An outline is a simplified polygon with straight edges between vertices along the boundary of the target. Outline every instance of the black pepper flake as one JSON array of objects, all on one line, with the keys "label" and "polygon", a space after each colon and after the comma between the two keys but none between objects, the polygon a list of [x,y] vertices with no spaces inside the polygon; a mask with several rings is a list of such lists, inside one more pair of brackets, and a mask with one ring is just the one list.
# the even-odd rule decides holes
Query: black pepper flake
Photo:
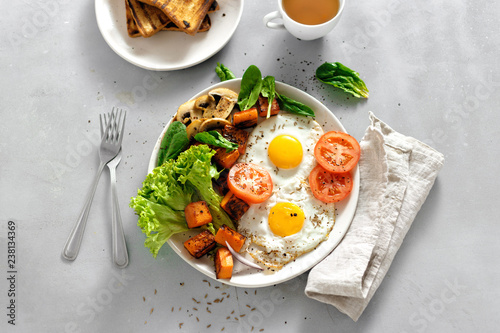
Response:
[{"label": "black pepper flake", "polygon": [[188,21],[184,20],[183,21],[183,22],[186,28],[189,28],[190,27],[190,23]]}]

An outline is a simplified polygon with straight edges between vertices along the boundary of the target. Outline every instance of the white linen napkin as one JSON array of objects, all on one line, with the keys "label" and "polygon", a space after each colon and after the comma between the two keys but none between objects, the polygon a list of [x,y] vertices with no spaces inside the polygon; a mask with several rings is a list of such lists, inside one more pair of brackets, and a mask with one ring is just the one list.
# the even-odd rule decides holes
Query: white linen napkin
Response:
[{"label": "white linen napkin", "polygon": [[371,111],[369,115],[371,122],[361,142],[361,157],[358,165],[360,172],[360,192],[356,212],[351,225],[343,240],[331,254],[310,271],[305,291],[308,297],[330,304],[357,321],[381,283],[417,213],[424,202],[444,161],[443,155],[425,144],[413,138],[400,134],[378,119]]}]

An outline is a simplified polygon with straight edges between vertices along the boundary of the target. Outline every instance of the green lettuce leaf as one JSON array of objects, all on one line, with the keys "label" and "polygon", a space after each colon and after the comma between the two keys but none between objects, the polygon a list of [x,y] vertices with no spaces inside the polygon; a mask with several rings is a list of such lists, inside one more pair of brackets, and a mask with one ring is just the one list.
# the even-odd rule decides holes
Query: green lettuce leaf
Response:
[{"label": "green lettuce leaf", "polygon": [[219,173],[214,165],[211,164],[211,159],[215,152],[206,145],[196,145],[180,154],[174,166],[174,170],[178,175],[178,181],[183,184],[190,184],[195,188],[200,198],[206,202],[213,218],[213,223],[216,230],[224,224],[231,228],[235,229],[233,223],[227,214],[220,206],[222,199],[220,195],[215,192],[212,186],[212,178],[218,179]]},{"label": "green lettuce leaf", "polygon": [[135,210],[139,217],[138,221],[138,225],[146,236],[145,245],[150,251],[155,259],[162,245],[174,234],[187,231],[189,229],[185,220],[184,211],[175,211],[166,205],[153,202],[141,196],[137,196],[131,200],[131,207]]}]

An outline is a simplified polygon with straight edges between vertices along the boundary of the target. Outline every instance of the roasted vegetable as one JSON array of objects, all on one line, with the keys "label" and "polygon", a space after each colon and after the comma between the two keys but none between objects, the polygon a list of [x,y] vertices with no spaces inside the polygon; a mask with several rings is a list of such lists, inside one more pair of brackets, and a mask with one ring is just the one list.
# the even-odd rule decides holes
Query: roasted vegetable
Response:
[{"label": "roasted vegetable", "polygon": [[236,128],[235,126],[229,125],[225,125],[221,132],[223,137],[227,139],[229,141],[238,144],[238,150],[240,154],[240,156],[244,154],[245,152],[248,139],[250,133],[242,129]]},{"label": "roasted vegetable", "polygon": [[261,96],[260,95],[258,100],[259,106],[259,116],[262,117],[267,117],[268,112],[269,110],[269,115],[272,116],[277,115],[280,111],[280,107],[278,102],[276,98],[275,97],[272,101],[270,109],[269,107],[268,98]]},{"label": "roasted vegetable", "polygon": [[189,228],[194,228],[211,223],[212,221],[212,216],[205,201],[198,201],[196,202],[189,203],[186,207],[184,211],[187,224]]},{"label": "roasted vegetable", "polygon": [[233,125],[239,128],[248,128],[257,125],[258,119],[258,111],[256,107],[251,108],[243,111],[237,112],[233,114]]},{"label": "roasted vegetable", "polygon": [[220,194],[224,196],[229,190],[227,183],[227,178],[229,171],[228,169],[223,169],[225,170],[222,170],[217,179],[213,179],[212,183],[215,190]]},{"label": "roasted vegetable", "polygon": [[215,236],[215,241],[221,245],[226,246],[226,241],[236,252],[240,252],[241,249],[245,243],[246,237],[234,230],[224,225],[220,227]]},{"label": "roasted vegetable", "polygon": [[200,258],[211,250],[216,246],[215,237],[210,231],[206,230],[195,236],[191,237],[191,238],[184,242],[184,246],[192,256],[196,258]]},{"label": "roasted vegetable", "polygon": [[215,256],[215,260],[216,278],[219,279],[229,279],[232,277],[233,265],[233,260],[232,255],[228,249],[224,247],[218,248]]},{"label": "roasted vegetable", "polygon": [[221,167],[227,169],[228,169],[233,165],[235,164],[240,155],[238,150],[236,149],[232,151],[228,152],[226,148],[218,147],[214,147],[216,151],[216,153],[213,158],[215,163]]},{"label": "roasted vegetable", "polygon": [[239,220],[243,215],[249,208],[249,204],[242,200],[238,198],[229,190],[224,197],[221,202],[221,206],[228,215],[234,220]]}]

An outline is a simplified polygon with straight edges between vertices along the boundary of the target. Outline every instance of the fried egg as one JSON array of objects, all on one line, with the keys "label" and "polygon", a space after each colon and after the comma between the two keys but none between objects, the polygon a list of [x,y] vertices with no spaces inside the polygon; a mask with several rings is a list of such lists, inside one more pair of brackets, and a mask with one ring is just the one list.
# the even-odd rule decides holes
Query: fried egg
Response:
[{"label": "fried egg", "polygon": [[324,203],[314,197],[308,185],[309,172],[317,165],[313,152],[316,143],[323,133],[321,126],[313,119],[285,113],[281,113],[260,123],[252,132],[249,138],[245,155],[241,157],[241,162],[248,162],[256,164],[268,170],[273,182],[273,192],[270,198],[263,203],[251,205],[247,212],[241,218],[238,225],[238,231],[247,237],[247,252],[257,261],[272,269],[279,269],[299,256],[312,250],[325,240],[333,227],[335,219],[334,203]]}]

